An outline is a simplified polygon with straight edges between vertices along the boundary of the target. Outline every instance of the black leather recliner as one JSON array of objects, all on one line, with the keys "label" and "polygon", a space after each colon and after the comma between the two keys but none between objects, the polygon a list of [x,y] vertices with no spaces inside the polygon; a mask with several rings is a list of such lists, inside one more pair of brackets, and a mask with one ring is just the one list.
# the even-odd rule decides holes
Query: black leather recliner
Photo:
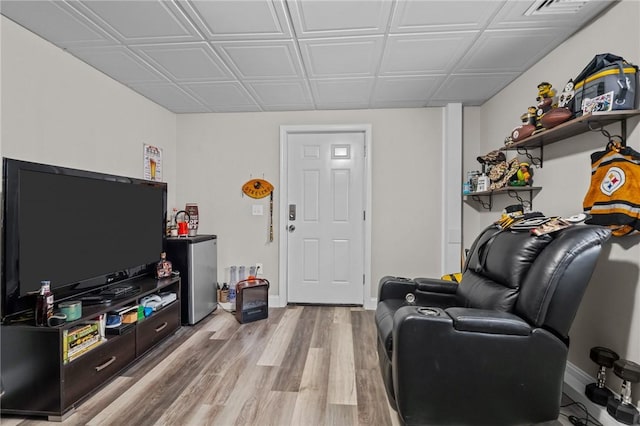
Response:
[{"label": "black leather recliner", "polygon": [[466,259],[460,284],[438,279],[385,277],[380,280],[378,304],[375,315],[378,337],[377,345],[380,367],[390,402],[406,425],[511,425],[528,424],[558,419],[569,341],[568,333],[599,256],[602,245],[611,235],[608,229],[587,225],[577,225],[552,234],[534,236],[528,231],[498,230],[493,226],[485,229],[473,244]]}]

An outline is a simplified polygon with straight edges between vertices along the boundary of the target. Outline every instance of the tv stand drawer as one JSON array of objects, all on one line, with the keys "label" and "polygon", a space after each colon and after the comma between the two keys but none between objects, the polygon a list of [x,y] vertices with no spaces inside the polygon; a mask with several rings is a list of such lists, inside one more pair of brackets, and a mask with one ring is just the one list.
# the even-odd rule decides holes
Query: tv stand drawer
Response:
[{"label": "tv stand drawer", "polygon": [[137,342],[137,356],[140,356],[166,337],[171,334],[180,327],[180,305],[177,300],[170,305],[156,312],[141,322],[138,323],[136,328]]},{"label": "tv stand drawer", "polygon": [[74,404],[120,371],[135,359],[135,333],[133,329],[129,332],[109,340],[77,359],[64,366],[63,399],[63,407],[67,408]]}]

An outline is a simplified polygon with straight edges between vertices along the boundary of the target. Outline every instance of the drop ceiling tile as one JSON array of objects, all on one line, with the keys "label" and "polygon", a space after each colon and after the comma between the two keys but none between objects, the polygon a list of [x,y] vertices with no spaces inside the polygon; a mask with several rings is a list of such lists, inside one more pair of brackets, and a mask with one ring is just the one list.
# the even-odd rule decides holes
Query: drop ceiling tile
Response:
[{"label": "drop ceiling tile", "polygon": [[313,0],[295,1],[289,0],[287,2],[296,34],[299,38],[316,37],[351,36],[374,34],[382,34],[386,31],[393,2],[387,0],[363,1],[359,0],[353,1],[342,0],[338,1]]},{"label": "drop ceiling tile", "polygon": [[456,63],[470,47],[479,33],[474,31],[468,32],[438,33],[431,33],[416,35],[390,35],[387,40],[379,75],[383,76],[404,75],[440,74],[450,72]]},{"label": "drop ceiling tile", "polygon": [[196,42],[194,43],[179,43],[130,46],[134,51],[146,60],[160,69],[175,82],[187,82],[221,80],[231,80],[236,79],[209,44],[205,42]]},{"label": "drop ceiling tile", "polygon": [[494,95],[517,77],[519,73],[491,73],[489,74],[453,74],[449,76],[432,97],[430,105],[434,102],[443,101],[446,103],[455,102],[461,102],[467,105],[480,105]]},{"label": "drop ceiling tile", "polygon": [[118,42],[106,32],[62,1],[18,1],[2,0],[0,4],[0,12],[5,16],[11,19],[47,40],[62,48],[71,47],[113,45]]},{"label": "drop ceiling tile", "polygon": [[132,84],[130,87],[137,92],[173,112],[212,112],[193,97],[174,84],[169,82],[163,83],[148,83]]},{"label": "drop ceiling tile", "polygon": [[[566,34],[567,28],[538,28],[536,29],[492,30],[485,31],[474,44],[467,54],[456,67],[455,73],[470,72],[523,72],[554,48]],[[531,43],[535,43],[536,49],[531,51],[528,47]]]},{"label": "drop ceiling tile", "polygon": [[195,97],[204,105],[215,112],[260,111],[260,108],[239,82],[209,82],[207,83],[186,83],[181,86]]},{"label": "drop ceiling tile", "polygon": [[433,93],[445,79],[447,75],[437,75],[435,76],[405,77],[379,77],[376,83],[372,100],[372,107],[387,107],[403,105],[415,107],[421,107],[426,105],[428,100]]},{"label": "drop ceiling tile", "polygon": [[[559,2],[548,2],[549,8],[542,7],[541,13],[526,15],[527,11],[532,7],[540,6],[543,2],[540,0],[530,0],[526,1],[507,1],[505,5],[494,18],[487,28],[491,29],[506,28],[547,27],[563,27],[575,29],[589,21],[597,15],[615,4],[617,1],[605,0],[593,0],[586,2],[577,0],[563,2],[565,5],[578,4],[585,4],[575,13],[553,13],[554,9],[557,10],[564,6]],[[562,7],[556,9],[559,4]]]},{"label": "drop ceiling tile", "polygon": [[207,0],[203,1],[180,1],[179,4],[198,26],[209,40],[215,41],[231,39],[235,40],[248,39],[279,39],[291,37],[291,31],[284,4],[282,0],[247,0],[239,1],[235,0],[215,1]]},{"label": "drop ceiling tile", "polygon": [[299,56],[293,40],[284,41],[274,40],[272,41],[244,41],[212,42],[214,48],[230,67],[240,78],[253,80],[260,79],[279,79],[302,78],[303,74]]},{"label": "drop ceiling tile", "polygon": [[383,36],[365,36],[363,37],[354,37],[327,39],[300,40],[299,43],[307,72],[310,78],[339,77],[346,77],[350,76],[367,77],[375,74],[382,53],[384,40]]},{"label": "drop ceiling tile", "polygon": [[146,82],[159,82],[167,80],[162,75],[140,59],[126,47],[120,46],[111,46],[107,47],[87,48],[73,48],[69,50],[73,55],[118,81],[128,84]]},{"label": "drop ceiling tile", "polygon": [[480,30],[484,28],[493,16],[506,2],[502,0],[486,0],[462,1],[441,0],[437,1],[399,1],[393,16],[390,33],[392,33],[474,30]]},{"label": "drop ceiling tile", "polygon": [[85,0],[71,3],[82,13],[95,22],[123,43],[145,43],[164,42],[197,41],[202,39],[196,29],[177,6],[171,1],[131,1]]},{"label": "drop ceiling tile", "polygon": [[303,80],[293,80],[291,81],[266,81],[246,82],[247,87],[264,110],[314,109],[314,107],[309,87]]},{"label": "drop ceiling tile", "polygon": [[370,95],[374,82],[374,78],[369,77],[367,78],[320,79],[310,81],[312,91],[315,101],[317,107],[325,109],[354,108],[367,108],[369,105]]}]

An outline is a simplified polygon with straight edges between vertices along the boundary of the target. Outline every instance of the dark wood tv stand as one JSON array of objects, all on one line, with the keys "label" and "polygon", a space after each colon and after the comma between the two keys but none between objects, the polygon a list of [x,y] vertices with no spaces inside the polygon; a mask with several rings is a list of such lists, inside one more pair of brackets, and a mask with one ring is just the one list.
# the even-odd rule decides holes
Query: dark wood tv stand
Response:
[{"label": "dark wood tv stand", "polygon": [[[4,393],[0,401],[1,413],[11,414],[48,416],[49,420],[63,420],[73,413],[76,406],[121,371],[130,365],[157,344],[175,332],[181,326],[180,295],[180,277],[174,277],[160,280],[144,277],[134,281],[141,289],[139,293],[116,300],[109,304],[83,306],[81,319],[55,327],[39,327],[19,324],[3,325],[0,330],[1,344],[1,374]],[[175,292],[178,299],[138,322],[119,335],[107,335],[106,341],[78,358],[65,364],[62,351],[63,331],[79,325],[100,315],[123,307],[139,304],[142,297],[163,292]]]}]

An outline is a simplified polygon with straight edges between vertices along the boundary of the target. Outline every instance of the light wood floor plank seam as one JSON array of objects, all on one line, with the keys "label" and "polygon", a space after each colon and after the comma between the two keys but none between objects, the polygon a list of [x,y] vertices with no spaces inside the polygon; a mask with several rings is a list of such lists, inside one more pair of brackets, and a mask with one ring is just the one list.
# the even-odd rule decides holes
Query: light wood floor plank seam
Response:
[{"label": "light wood floor plank seam", "polygon": [[338,322],[334,322],[332,326],[332,342],[330,360],[328,398],[329,403],[341,405],[356,405],[357,403],[353,345],[353,336],[351,327],[349,323]]},{"label": "light wood floor plank seam", "polygon": [[310,423],[320,424],[324,424],[327,401],[328,374],[330,359],[330,355],[327,349],[317,348],[310,348],[308,354],[301,381],[300,389],[295,404],[291,420],[291,426],[305,426]]},{"label": "light wood floor plank seam", "polygon": [[264,365],[279,366],[284,358],[288,346],[291,340],[293,330],[303,310],[302,306],[294,309],[287,309],[272,338],[266,345],[259,361],[258,360],[258,365]]},{"label": "light wood floor plank seam", "polygon": [[278,370],[278,374],[274,383],[272,390],[277,391],[299,391],[303,371],[311,341],[313,327],[320,311],[316,307],[305,306],[301,313],[284,356],[284,361],[280,366]]}]

